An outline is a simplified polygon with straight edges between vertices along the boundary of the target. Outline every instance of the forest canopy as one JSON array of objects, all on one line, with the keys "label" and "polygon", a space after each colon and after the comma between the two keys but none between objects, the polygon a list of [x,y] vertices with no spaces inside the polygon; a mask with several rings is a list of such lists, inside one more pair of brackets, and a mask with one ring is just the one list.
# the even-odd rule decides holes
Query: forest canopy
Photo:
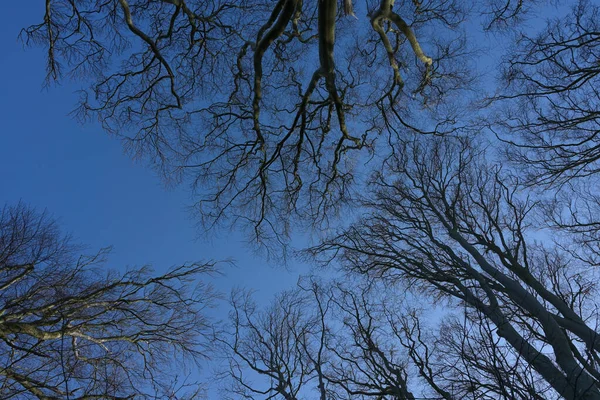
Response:
[{"label": "forest canopy", "polygon": [[315,276],[303,278],[297,288],[282,292],[269,307],[260,308],[244,289],[231,293],[231,317],[214,331],[213,343],[227,365],[218,375],[226,396],[233,398],[406,399],[600,399],[600,349],[597,288],[600,247],[600,197],[597,190],[600,153],[600,5],[584,0],[565,2],[494,0],[471,1],[315,0],[46,0],[43,19],[22,30],[23,43],[45,47],[47,84],[73,78],[83,84],[75,115],[84,120],[97,120],[109,134],[118,136],[132,156],[145,158],[167,180],[191,185],[195,215],[208,231],[224,225],[241,231],[276,256],[284,253],[295,235],[313,234],[313,245],[299,253],[305,260],[338,274],[331,283]]}]

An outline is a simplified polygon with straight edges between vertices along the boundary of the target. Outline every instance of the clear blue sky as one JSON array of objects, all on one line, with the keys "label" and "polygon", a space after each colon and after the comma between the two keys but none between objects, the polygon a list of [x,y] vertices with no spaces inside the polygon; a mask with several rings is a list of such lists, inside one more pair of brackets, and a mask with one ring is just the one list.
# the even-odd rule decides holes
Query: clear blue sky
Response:
[{"label": "clear blue sky", "polygon": [[[46,208],[59,219],[63,228],[92,250],[111,245],[115,247],[108,266],[118,269],[127,266],[151,264],[161,272],[174,265],[206,259],[236,259],[237,267],[224,269],[225,276],[213,280],[217,288],[226,294],[232,287],[241,286],[257,289],[260,300],[268,300],[272,294],[295,285],[299,273],[305,273],[308,268],[293,264],[290,271],[267,264],[264,259],[248,250],[240,235],[224,231],[210,241],[198,237],[193,221],[184,209],[190,202],[186,187],[166,189],[154,172],[142,164],[133,162],[123,153],[120,143],[103,132],[97,123],[79,124],[67,115],[75,106],[79,84],[64,82],[61,86],[42,89],[45,70],[44,50],[39,48],[24,48],[17,38],[21,28],[42,21],[43,1],[4,1],[0,15],[0,196],[0,206],[21,200],[40,209]],[[229,308],[221,306],[214,314],[218,319]],[[482,69],[487,66],[485,57],[477,59]]]},{"label": "clear blue sky", "polygon": [[[42,209],[46,208],[58,218],[66,231],[70,232],[81,242],[89,245],[91,250],[110,245],[115,246],[110,265],[114,268],[137,265],[151,264],[159,271],[181,263],[206,259],[235,259],[238,267],[224,271],[226,276],[215,281],[224,292],[237,285],[259,289],[264,298],[281,289],[286,289],[295,284],[299,272],[306,272],[306,266],[291,265],[292,272],[268,265],[262,257],[254,255],[244,243],[244,237],[226,231],[218,233],[210,242],[198,236],[192,220],[185,210],[190,201],[186,186],[166,189],[156,174],[146,166],[132,161],[123,153],[120,143],[103,132],[97,123],[79,124],[68,115],[75,105],[80,84],[67,82],[47,89],[42,88],[45,71],[44,49],[38,48],[25,49],[18,39],[19,31],[24,27],[42,21],[43,1],[13,1],[4,3],[0,17],[0,139],[0,205],[21,200]],[[486,57],[477,58],[480,69],[486,66]],[[502,43],[488,36],[494,47]]]},{"label": "clear blue sky", "polygon": [[0,15],[0,124],[0,205],[23,201],[41,209],[45,208],[59,219],[63,228],[92,250],[111,245],[115,247],[109,263],[112,268],[151,264],[159,271],[181,263],[206,259],[236,259],[237,268],[225,270],[226,276],[215,280],[217,287],[225,292],[234,286],[245,286],[258,289],[264,299],[281,288],[288,288],[296,282],[300,267],[292,266],[293,272],[267,265],[265,260],[251,253],[239,235],[223,231],[214,239],[198,238],[194,223],[184,209],[191,202],[185,187],[167,190],[153,171],[140,163],[133,162],[123,153],[120,143],[103,132],[97,123],[79,124],[68,115],[75,105],[79,84],[66,82],[57,87],[42,89],[45,70],[44,50],[39,48],[24,48],[17,38],[21,28],[42,21],[43,3],[38,1],[6,2]]}]

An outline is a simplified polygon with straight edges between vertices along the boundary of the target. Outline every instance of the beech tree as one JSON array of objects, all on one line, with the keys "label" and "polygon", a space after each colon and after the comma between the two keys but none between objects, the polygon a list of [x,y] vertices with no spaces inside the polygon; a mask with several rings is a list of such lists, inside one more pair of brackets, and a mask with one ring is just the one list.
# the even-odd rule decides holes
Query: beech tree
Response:
[{"label": "beech tree", "polygon": [[[313,249],[314,254],[339,259],[347,269],[378,279],[400,280],[415,290],[428,293],[439,300],[447,299],[496,327],[486,344],[490,347],[496,339],[511,347],[515,360],[534,370],[561,398],[574,399],[599,398],[598,341],[597,275],[594,269],[598,261],[567,234],[557,230],[546,231],[555,239],[535,240],[536,235],[544,235],[544,224],[535,218],[540,199],[532,198],[519,189],[518,182],[499,167],[485,162],[481,151],[466,138],[450,139],[410,142],[401,157],[389,161],[387,169],[372,180],[373,194],[365,197],[363,205],[369,210],[358,222]],[[495,359],[486,357],[485,364]],[[457,358],[464,362],[467,355]],[[507,372],[513,367],[502,366]]]},{"label": "beech tree", "polygon": [[[292,221],[319,225],[330,221],[353,196],[357,184],[362,185],[362,165],[373,158],[384,158],[394,151],[392,147],[410,131],[425,134],[451,134],[471,124],[465,106],[476,86],[477,45],[465,35],[465,20],[485,31],[508,31],[547,1],[483,0],[469,4],[454,0],[403,1],[385,0],[243,0],[124,0],[96,1],[46,0],[43,20],[22,30],[24,43],[41,45],[47,49],[47,80],[52,83],[69,77],[85,81],[76,115],[97,118],[108,132],[119,135],[134,156],[144,156],[170,179],[186,179],[195,188],[197,213],[208,228],[222,221],[250,229],[254,238],[286,242]],[[539,41],[523,37],[509,61],[505,73],[510,90],[498,96],[504,99],[522,99],[533,130],[527,137],[543,149],[545,127],[534,128],[537,105],[550,91],[558,96],[583,91],[569,100],[583,117],[594,109],[576,100],[593,93],[596,55],[595,8],[580,0],[566,29],[557,21]],[[526,131],[517,116],[507,122],[516,132]],[[567,133],[557,148],[568,150],[570,139]],[[574,61],[568,60],[570,48],[578,54]],[[552,127],[551,107],[546,118]],[[564,110],[554,98],[548,101]],[[562,91],[561,78],[569,83]],[[518,143],[512,135],[505,140]]]},{"label": "beech tree", "polygon": [[[97,118],[108,132],[121,136],[133,154],[145,156],[172,179],[187,177],[197,189],[197,210],[208,226],[225,220],[251,228],[255,238],[286,240],[290,220],[319,223],[331,218],[352,195],[356,167],[376,150],[378,136],[393,142],[406,130],[440,134],[454,131],[461,95],[471,90],[468,51],[460,27],[467,13],[460,1],[446,0],[396,2],[392,0],[344,1],[343,12],[338,0],[284,0],[278,1],[134,0],[88,1],[46,0],[44,20],[23,30],[24,42],[41,45],[47,49],[47,73],[49,83],[70,77],[82,80],[91,87],[82,92],[78,116]],[[520,2],[494,3],[482,6],[489,27],[510,23],[522,8]]]},{"label": "beech tree", "polygon": [[[260,311],[246,297],[234,302],[233,331],[230,378],[250,397],[267,393],[272,398],[298,399],[301,393],[313,398],[368,399],[465,398],[484,399],[600,399],[597,252],[588,250],[598,242],[572,240],[576,233],[558,227],[546,218],[551,211],[567,219],[565,209],[529,196],[518,184],[518,179],[485,159],[485,152],[468,138],[416,138],[394,159],[389,159],[385,170],[373,177],[370,192],[363,197],[364,216],[308,251],[323,264],[339,264],[348,275],[344,284],[320,285],[312,282],[275,299],[271,307]],[[261,376],[270,378],[273,384],[263,391]],[[363,277],[367,284],[357,285],[351,276]],[[412,298],[412,308],[405,303]]]},{"label": "beech tree", "polygon": [[[321,364],[312,362],[307,351],[310,346],[311,355],[320,358],[323,353],[322,345],[312,354],[315,336],[322,336],[326,333],[320,327],[321,320],[312,316],[308,308],[310,304],[305,296],[298,296],[299,292],[285,292],[276,297],[268,310],[260,310],[253,301],[250,293],[242,291],[232,293],[232,305],[230,335],[222,340],[228,366],[223,375],[227,389],[225,393],[225,398],[276,398],[297,399],[308,386],[314,387],[320,384],[315,381],[315,374]],[[319,391],[326,396],[325,387],[319,387]]]},{"label": "beech tree", "polygon": [[351,291],[340,285],[322,286],[312,279],[295,290],[280,293],[266,309],[258,309],[248,293],[235,293],[232,302],[230,337],[223,340],[230,368],[223,375],[225,392],[237,395],[231,398],[281,398],[290,400],[302,398],[337,399],[412,395],[407,387],[405,365],[400,364],[393,352],[399,348],[389,344],[395,339],[383,336],[385,328],[381,326],[382,320],[375,320],[374,302],[368,288]]},{"label": "beech tree", "polygon": [[105,269],[107,249],[90,256],[79,256],[79,249],[67,236],[62,234],[57,225],[46,212],[37,212],[21,203],[15,206],[6,206],[0,210],[0,397],[7,399],[111,399],[197,398],[203,388],[189,380],[181,366],[188,364],[195,369],[204,358],[210,325],[203,312],[214,296],[209,287],[197,279],[215,270],[213,264],[191,264],[174,268],[164,275],[152,275],[148,268],[130,269],[121,273]]},{"label": "beech tree", "polygon": [[540,33],[522,32],[513,50],[504,64],[503,76],[506,87],[500,88],[494,100],[501,106],[502,117],[495,121],[493,128],[503,141],[510,142],[509,156],[528,173],[529,183],[533,185],[551,185],[562,184],[574,178],[584,178],[597,173],[600,148],[598,133],[600,129],[600,94],[597,89],[600,85],[600,7],[592,1],[578,1],[573,4],[570,13],[550,19]]},{"label": "beech tree", "polygon": [[[307,223],[316,229],[327,225],[349,201],[360,211],[359,219],[308,251],[322,263],[340,265],[348,275],[364,277],[370,285],[388,285],[392,292],[419,293],[449,313],[438,328],[426,328],[418,312],[384,301],[365,287],[311,284],[280,296],[270,308],[260,311],[244,292],[234,295],[230,336],[219,340],[228,355],[229,371],[224,375],[234,396],[296,399],[308,391],[318,398],[417,398],[421,395],[447,399],[600,399],[600,347],[596,285],[600,235],[598,183],[599,6],[585,0],[574,1],[569,15],[548,20],[541,33],[529,28],[511,35],[521,21],[545,1],[475,1],[470,8],[458,1],[328,0],[231,1],[179,0],[46,0],[44,20],[23,30],[24,42],[46,47],[48,82],[70,77],[86,81],[76,115],[98,118],[106,130],[121,137],[132,154],[146,157],[169,178],[192,181],[198,214],[207,226],[225,222],[250,229],[255,239],[286,243],[293,223]],[[464,31],[464,21],[481,23],[483,31],[501,32],[513,44],[501,65],[502,78],[482,110],[465,107],[477,89],[474,48]],[[503,157],[489,149],[501,146],[486,135],[491,132],[506,145]]]},{"label": "beech tree", "polygon": [[227,366],[223,370],[221,377],[224,398],[271,399],[459,399],[557,399],[562,398],[543,377],[497,334],[493,322],[475,310],[456,307],[433,316],[427,297],[412,295],[399,295],[399,287],[371,281],[336,282],[316,284],[314,280],[308,285],[302,283],[299,288],[281,293],[265,308],[258,308],[248,293],[236,293],[233,297],[229,339],[224,335],[224,351]]}]

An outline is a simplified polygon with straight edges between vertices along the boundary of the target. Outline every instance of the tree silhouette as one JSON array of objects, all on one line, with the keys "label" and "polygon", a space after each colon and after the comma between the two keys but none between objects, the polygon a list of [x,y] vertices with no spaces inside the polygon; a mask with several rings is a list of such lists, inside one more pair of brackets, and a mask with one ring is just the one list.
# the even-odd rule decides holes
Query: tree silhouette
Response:
[{"label": "tree silhouette", "polygon": [[0,209],[0,300],[2,304],[0,318],[0,396],[5,399],[76,399],[193,398],[201,388],[173,368],[173,361],[196,363],[204,359],[210,324],[202,312],[214,298],[209,286],[198,283],[197,278],[213,271],[213,263],[180,266],[163,275],[152,276],[148,268],[132,269],[119,273],[105,269],[106,249],[91,256],[78,256],[79,250],[46,213],[39,213],[21,203]]},{"label": "tree silhouette", "polygon": [[[377,150],[378,137],[388,137],[380,142],[393,142],[407,130],[438,134],[454,131],[457,109],[447,106],[446,99],[458,102],[463,91],[469,91],[470,76],[463,35],[459,29],[466,13],[461,2],[450,0],[395,2],[391,0],[356,2],[344,1],[345,14],[338,9],[338,0],[225,1],[189,0],[126,0],[94,1],[46,0],[45,20],[22,31],[25,42],[48,48],[47,69],[49,83],[66,77],[81,78],[91,87],[82,93],[78,115],[97,117],[107,131],[121,136],[133,154],[143,155],[174,180],[186,176],[197,189],[197,210],[207,227],[224,220],[249,227],[255,238],[285,240],[292,220],[326,223],[352,195],[357,167]],[[511,19],[494,8],[495,19]]]},{"label": "tree silhouette", "polygon": [[[337,257],[349,270],[377,279],[402,281],[417,291],[430,294],[434,298],[447,299],[496,328],[486,343],[490,347],[495,339],[510,347],[514,357],[531,368],[562,397],[569,399],[598,398],[598,354],[600,347],[597,323],[595,259],[582,257],[586,248],[564,244],[570,237],[554,230],[555,242],[539,243],[532,234],[533,228],[541,229],[534,219],[539,201],[528,197],[499,166],[486,163],[484,155],[469,139],[443,139],[408,144],[401,158],[390,160],[387,169],[372,179],[372,193],[366,196],[363,204],[369,211],[363,218],[311,250],[326,261]],[[488,365],[495,360],[486,356],[481,362]],[[458,360],[468,362],[480,361],[460,356]],[[522,368],[505,366],[501,369]]]}]

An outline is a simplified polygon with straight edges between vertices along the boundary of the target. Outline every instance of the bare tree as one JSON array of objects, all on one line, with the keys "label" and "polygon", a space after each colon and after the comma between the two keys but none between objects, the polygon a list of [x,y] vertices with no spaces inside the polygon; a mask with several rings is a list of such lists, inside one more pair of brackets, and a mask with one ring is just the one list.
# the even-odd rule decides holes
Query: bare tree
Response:
[{"label": "bare tree", "polygon": [[[234,295],[230,340],[223,341],[228,367],[222,376],[225,390],[235,398],[310,399],[447,399],[547,399],[560,398],[547,382],[496,334],[492,323],[474,314],[466,314],[460,309],[440,314],[441,326],[437,321],[423,322],[425,312],[410,308],[408,304],[417,305],[414,296],[397,296],[398,286],[387,287],[375,282],[320,283],[312,278],[303,280],[297,290],[280,293],[266,309],[258,309],[247,293]],[[426,307],[426,301],[419,304]]]},{"label": "bare tree", "polygon": [[536,205],[501,170],[482,161],[481,152],[467,139],[435,139],[424,144],[417,141],[407,145],[402,157],[390,162],[387,170],[373,178],[374,194],[366,197],[364,204],[370,211],[366,217],[313,250],[317,254],[339,257],[348,269],[377,278],[398,279],[419,290],[441,299],[449,299],[477,313],[495,326],[494,336],[510,347],[513,357],[525,365],[518,368],[533,369],[559,396],[569,399],[599,398],[598,352],[600,348],[598,332],[598,310],[595,304],[595,274],[585,259],[575,257],[561,246],[536,242],[531,236],[530,229],[534,221],[531,215]]},{"label": "bare tree", "polygon": [[182,366],[188,363],[195,367],[204,358],[210,325],[203,312],[214,297],[210,288],[196,279],[214,270],[212,263],[180,266],[163,275],[153,276],[148,268],[130,269],[122,273],[105,269],[106,248],[92,256],[77,256],[79,250],[46,213],[40,213],[22,204],[0,209],[0,396],[4,399],[87,399],[198,398],[202,388],[182,374]]},{"label": "bare tree", "polygon": [[[347,393],[348,397],[357,399],[370,397],[413,400],[417,397],[409,387],[407,357],[401,352],[397,339],[389,328],[389,321],[386,314],[389,311],[385,305],[380,303],[367,286],[350,289],[338,284],[332,292],[332,300],[337,307],[343,329],[338,331],[335,340],[328,349],[336,356],[329,369],[329,380],[338,386],[340,392]],[[393,304],[397,308],[400,304]]]},{"label": "bare tree", "polygon": [[487,0],[480,3],[480,12],[484,17],[483,24],[486,31],[501,31],[510,28],[515,28],[521,22],[527,18],[531,12],[537,9],[537,6],[553,2],[532,0]]},{"label": "bare tree", "polygon": [[549,21],[541,33],[534,35],[524,31],[518,40],[514,50],[505,63],[503,76],[507,87],[499,89],[499,94],[495,99],[502,105],[501,116],[493,128],[501,138],[513,145],[509,150],[509,157],[526,168],[531,184],[560,184],[577,177],[584,177],[597,173],[600,154],[600,91],[600,9],[597,4],[586,0],[578,0],[569,14]]},{"label": "bare tree", "polygon": [[466,12],[458,0],[396,1],[390,0],[344,1],[344,14],[338,8],[339,0],[246,0],[242,1],[210,0],[122,0],[96,1],[46,0],[45,20],[22,31],[26,43],[40,44],[48,49],[48,81],[54,81],[66,76],[92,81],[90,89],[82,93],[79,115],[97,117],[108,131],[122,136],[133,153],[145,155],[171,178],[187,176],[198,190],[197,209],[208,226],[226,219],[250,227],[255,237],[285,239],[292,218],[317,222],[327,221],[351,197],[356,167],[377,149],[376,138],[383,136],[392,142],[406,130],[441,134],[455,129],[461,91],[470,89],[469,59],[460,27]]},{"label": "bare tree", "polygon": [[229,366],[224,376],[227,393],[235,394],[239,398],[256,399],[261,398],[280,398],[288,400],[298,400],[307,387],[316,386],[321,399],[327,399],[327,390],[322,370],[326,336],[325,317],[327,310],[320,307],[321,315],[311,316],[312,307],[307,298],[300,290],[280,293],[266,310],[258,310],[249,292],[234,292],[232,296],[232,305],[230,337],[222,340]]},{"label": "bare tree", "polygon": [[[600,344],[594,267],[598,265],[600,225],[597,218],[600,203],[591,178],[581,184],[576,178],[597,176],[598,144],[598,6],[580,0],[566,19],[550,21],[541,35],[523,34],[504,66],[505,86],[494,99],[504,113],[490,127],[510,146],[509,156],[528,171],[528,184],[561,184],[564,190],[551,200],[528,197],[516,179],[495,165],[482,161],[483,154],[471,140],[450,137],[468,123],[458,97],[473,88],[466,41],[459,29],[469,10],[455,0],[343,2],[343,14],[338,0],[220,1],[194,0],[46,0],[45,20],[22,31],[25,41],[48,48],[48,82],[67,76],[93,81],[82,97],[78,115],[98,117],[107,131],[122,136],[133,153],[146,156],[170,177],[190,179],[198,194],[197,210],[208,226],[227,220],[250,228],[255,238],[286,241],[292,222],[327,223],[349,201],[358,197],[353,191],[369,155],[385,163],[370,182],[374,192],[361,201],[368,215],[311,251],[326,261],[341,260],[347,269],[376,281],[398,282],[447,305],[458,314],[445,320],[438,333],[425,332],[416,312],[400,313],[366,289],[312,284],[280,296],[269,310],[258,311],[246,293],[235,294],[231,336],[220,341],[228,351],[233,394],[240,396],[296,399],[315,382],[318,398],[417,398],[413,376],[434,396],[442,398],[539,398],[600,399]],[[100,309],[90,307],[92,319],[108,316],[127,325],[158,336],[159,349],[172,343],[164,337],[191,338],[180,333],[198,316],[170,282],[198,272],[199,266],[184,267],[158,279],[147,278],[139,271],[98,280],[91,268],[98,258],[59,263],[79,272],[31,276],[27,262],[7,264],[6,290],[22,286],[37,293],[37,282],[50,282],[73,298],[70,282],[81,282],[87,300],[93,282],[132,296],[149,320],[101,307],[114,292],[100,288]],[[36,336],[15,348],[15,366],[21,362],[18,349],[71,340],[71,361],[85,372],[61,360],[62,379],[50,374],[59,368],[19,371],[7,381],[27,392],[28,377],[65,393],[96,389],[88,375],[90,360],[109,346],[101,339],[79,333],[78,317],[67,306],[50,330],[55,336],[42,343]],[[143,375],[110,364],[119,379],[102,378],[129,391],[137,378],[156,385],[163,382],[152,374],[157,354],[146,339],[118,341],[116,335],[106,340],[143,357]],[[540,1],[489,0],[476,3],[486,30],[512,27]],[[174,321],[148,322],[162,302],[135,296],[155,290],[173,296],[166,304],[183,308]],[[34,296],[21,325],[44,315],[46,303]],[[10,335],[32,335],[37,331],[5,324]],[[533,226],[556,240],[539,243],[531,234]],[[180,340],[178,350],[191,355],[196,344]],[[112,335],[116,325],[97,324]],[[414,134],[440,137],[412,140]],[[93,353],[79,360],[83,347]],[[178,330],[154,330],[173,324]]]},{"label": "bare tree", "polygon": [[[429,364],[437,378],[437,383],[445,388],[457,398],[478,399],[554,399],[561,398],[551,386],[534,370],[530,364],[526,363],[504,339],[496,334],[496,326],[477,311],[467,310],[461,315],[453,315],[442,322],[437,333],[432,339],[435,344],[435,359]],[[418,328],[419,321],[412,317]]]}]

